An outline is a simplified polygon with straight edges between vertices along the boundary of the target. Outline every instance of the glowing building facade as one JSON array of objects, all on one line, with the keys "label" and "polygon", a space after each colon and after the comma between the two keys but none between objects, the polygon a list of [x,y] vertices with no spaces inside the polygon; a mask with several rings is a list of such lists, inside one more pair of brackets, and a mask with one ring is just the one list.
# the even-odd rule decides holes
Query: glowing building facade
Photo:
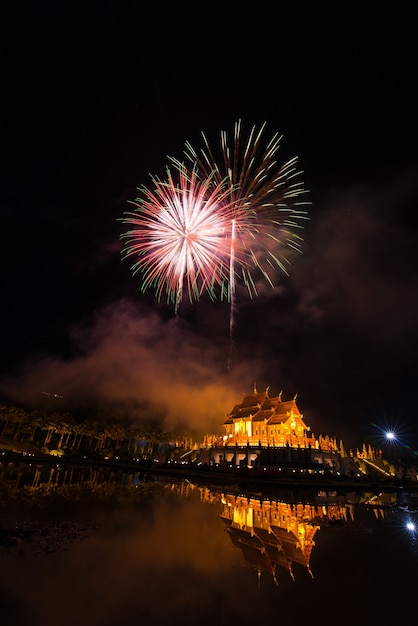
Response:
[{"label": "glowing building facade", "polygon": [[241,402],[233,406],[223,425],[225,431],[223,436],[205,436],[203,447],[210,451],[210,455],[201,454],[201,459],[211,464],[238,466],[294,467],[308,471],[318,467],[337,473],[341,471],[342,459],[336,440],[328,436],[316,438],[306,423],[296,403],[296,396],[291,400],[283,401],[281,393],[273,397],[269,397],[269,388],[260,393],[254,388],[253,393],[244,396]]},{"label": "glowing building facade", "polygon": [[337,450],[336,441],[327,436],[317,439],[310,431],[296,403],[296,396],[290,401],[282,401],[282,391],[278,396],[270,397],[268,388],[263,392],[258,392],[255,388],[252,394],[244,396],[242,401],[234,406],[223,425],[225,432],[223,437],[206,438],[209,445],[222,444],[227,446],[246,445],[281,447],[285,446],[306,448],[310,447],[325,450]]}]

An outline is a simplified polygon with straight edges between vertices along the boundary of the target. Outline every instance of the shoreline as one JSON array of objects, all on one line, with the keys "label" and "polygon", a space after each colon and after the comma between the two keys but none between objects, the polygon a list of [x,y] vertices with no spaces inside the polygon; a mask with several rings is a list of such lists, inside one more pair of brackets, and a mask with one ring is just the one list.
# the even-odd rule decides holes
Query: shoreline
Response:
[{"label": "shoreline", "polygon": [[145,465],[107,460],[102,461],[40,458],[25,456],[4,459],[3,463],[68,467],[84,467],[99,468],[129,474],[139,474],[145,479],[157,480],[161,478],[175,482],[181,480],[186,480],[204,486],[208,486],[231,488],[241,491],[254,491],[266,493],[282,489],[315,491],[342,492],[352,491],[359,492],[369,491],[374,492],[380,491],[391,492],[418,492],[418,483],[403,483],[394,479],[384,479],[378,480],[367,477],[352,479],[345,477],[332,477],[303,476],[293,477],[289,475],[278,475],[267,470],[264,474],[255,473],[251,470],[226,470],[218,468],[206,468],[202,469],[187,465],[180,466],[155,464]]},{"label": "shoreline", "polygon": [[256,474],[249,470],[238,470],[232,469],[228,471],[216,468],[212,469],[204,469],[188,467],[178,468],[154,465],[148,469],[148,473],[173,479],[178,478],[189,479],[200,484],[213,485],[218,486],[223,484],[229,486],[233,485],[245,489],[258,488],[262,490],[297,489],[337,491],[374,491],[399,492],[403,491],[418,492],[418,483],[399,484],[395,479],[389,480],[377,480],[367,477],[356,479],[352,479],[345,477],[308,477],[304,476],[294,477],[284,475],[280,476],[275,473]]},{"label": "shoreline", "polygon": [[226,486],[235,486],[239,489],[270,491],[280,489],[293,489],[343,491],[357,491],[418,492],[418,481],[403,481],[395,477],[382,478],[363,475],[357,478],[345,476],[326,476],[315,474],[297,474],[294,468],[283,468],[282,472],[272,468],[264,471],[259,468],[235,467],[231,468],[200,466],[190,463],[179,464],[175,463],[141,462],[112,459],[77,458],[70,456],[61,456],[53,457],[36,452],[18,451],[15,446],[5,447],[2,440],[0,444],[0,463],[34,465],[99,467],[119,472],[142,474],[144,478],[148,476],[163,477],[174,480],[189,480],[203,485]]}]

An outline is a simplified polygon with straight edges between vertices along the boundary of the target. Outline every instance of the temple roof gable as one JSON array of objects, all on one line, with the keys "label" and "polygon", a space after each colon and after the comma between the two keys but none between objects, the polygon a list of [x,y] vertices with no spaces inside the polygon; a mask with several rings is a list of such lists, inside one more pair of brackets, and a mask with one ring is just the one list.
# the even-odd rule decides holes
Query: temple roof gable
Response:
[{"label": "temple roof gable", "polygon": [[253,393],[248,395],[244,395],[242,402],[235,405],[229,414],[224,424],[231,424],[237,420],[246,420],[250,419],[254,422],[260,422],[265,421],[270,425],[284,423],[292,417],[303,421],[303,417],[298,408],[296,402],[296,395],[292,400],[282,401],[282,392],[274,397],[269,397],[267,388],[264,392],[258,393],[255,388]]}]

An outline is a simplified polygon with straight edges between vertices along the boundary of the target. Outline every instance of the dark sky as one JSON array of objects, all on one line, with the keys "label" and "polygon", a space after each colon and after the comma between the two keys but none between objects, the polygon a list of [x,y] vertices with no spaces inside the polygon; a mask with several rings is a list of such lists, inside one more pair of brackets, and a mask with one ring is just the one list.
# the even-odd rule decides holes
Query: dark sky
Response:
[{"label": "dark sky", "polygon": [[[77,404],[97,399],[104,414],[159,417],[168,429],[180,423],[216,430],[236,401],[255,384],[287,399],[298,393],[298,405],[315,434],[333,434],[357,441],[374,432],[373,424],[397,424],[408,446],[417,440],[415,382],[417,331],[417,99],[415,87],[416,29],[412,9],[389,2],[370,17],[351,5],[337,10],[286,8],[262,2],[243,10],[242,3],[211,3],[73,2],[42,2],[17,4],[2,9],[1,192],[1,386],[4,393],[19,399],[51,392]],[[283,133],[283,160],[296,155],[311,199],[310,220],[303,233],[303,253],[292,262],[289,277],[281,276],[275,289],[266,286],[252,301],[244,293],[238,296],[232,367],[226,371],[229,348],[229,304],[204,297],[192,307],[184,303],[176,320],[172,307],[157,302],[152,292],[143,295],[127,261],[121,262],[121,217],[138,186],[149,183],[149,174],[163,175],[168,155],[181,157],[184,141],[198,142],[201,130],[217,142],[220,129],[230,131],[238,117],[249,125],[267,122],[270,131]]]}]

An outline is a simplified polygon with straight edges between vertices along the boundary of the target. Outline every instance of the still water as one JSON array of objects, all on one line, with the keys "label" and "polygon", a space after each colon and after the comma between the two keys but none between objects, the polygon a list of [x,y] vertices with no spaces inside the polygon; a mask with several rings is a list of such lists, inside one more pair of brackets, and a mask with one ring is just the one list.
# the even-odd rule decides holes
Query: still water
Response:
[{"label": "still water", "polygon": [[202,625],[274,623],[279,624],[365,623],[392,624],[414,618],[418,597],[418,545],[415,531],[407,528],[407,521],[418,521],[415,494],[399,493],[326,492],[313,489],[250,491],[232,485],[228,487],[136,474],[109,474],[85,468],[80,473],[68,468],[12,468],[1,473],[0,544],[0,625],[5,626],[105,626],[198,624]]}]

